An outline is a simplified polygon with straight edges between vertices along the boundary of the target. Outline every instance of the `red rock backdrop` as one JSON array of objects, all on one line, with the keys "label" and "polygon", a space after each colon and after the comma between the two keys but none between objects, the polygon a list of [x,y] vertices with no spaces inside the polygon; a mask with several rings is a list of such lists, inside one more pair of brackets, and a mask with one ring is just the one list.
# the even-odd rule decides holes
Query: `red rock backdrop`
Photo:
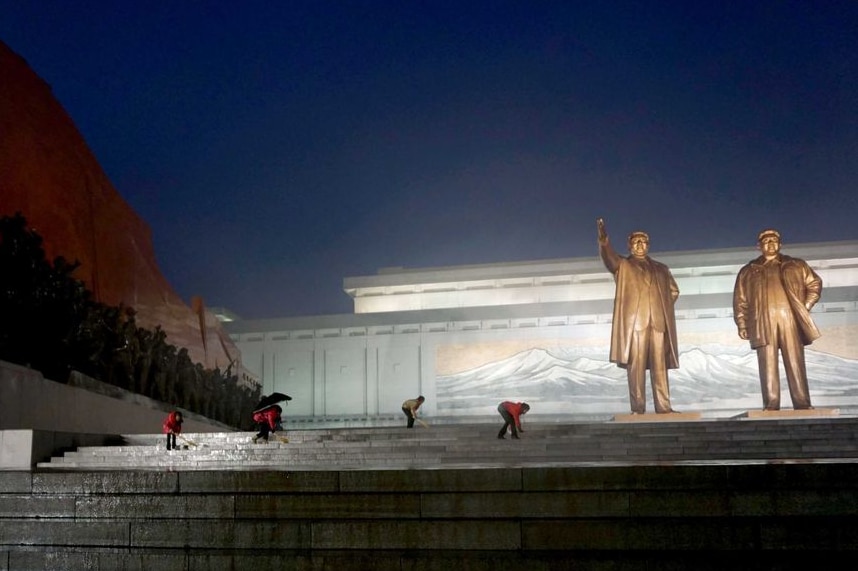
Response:
[{"label": "red rock backdrop", "polygon": [[217,366],[224,369],[235,360],[234,372],[241,372],[239,353],[214,316],[203,307],[201,300],[194,299],[192,308],[181,300],[161,273],[156,261],[149,228],[122,198],[110,182],[71,119],[52,93],[50,86],[34,73],[24,59],[0,41],[0,216],[21,212],[30,226],[42,236],[48,260],[60,255],[71,261],[80,261],[76,276],[86,283],[98,301],[115,306],[122,303],[137,310],[137,324],[150,330],[159,324],[167,334],[169,344],[187,348],[192,359],[210,368]]}]

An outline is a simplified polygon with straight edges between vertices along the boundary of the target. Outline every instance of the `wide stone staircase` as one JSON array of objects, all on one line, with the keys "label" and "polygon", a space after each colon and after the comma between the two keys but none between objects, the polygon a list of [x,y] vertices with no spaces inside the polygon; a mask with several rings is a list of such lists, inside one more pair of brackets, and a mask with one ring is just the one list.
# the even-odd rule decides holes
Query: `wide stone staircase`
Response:
[{"label": "wide stone staircase", "polygon": [[253,444],[251,432],[185,434],[179,442],[187,449],[167,452],[163,434],[124,435],[125,446],[83,447],[37,465],[40,470],[123,470],[134,469],[227,470],[234,469],[317,470],[452,468],[459,467],[549,466],[596,462],[661,462],[829,459],[858,458],[858,417],[763,420],[730,420],[691,422],[630,422],[526,424],[520,440],[498,440],[496,424],[442,425],[408,430],[403,427],[297,430],[283,432],[289,443],[272,437],[268,443]]},{"label": "wide stone staircase", "polygon": [[45,462],[29,472],[0,472],[0,569],[108,569],[211,570],[215,569],[384,570],[500,570],[802,569],[825,562],[848,561],[858,548],[858,417],[677,422],[527,423],[521,440],[497,440],[497,424],[393,428],[288,430],[288,443],[251,444],[250,433],[187,434],[188,450],[166,451],[162,435],[128,435],[121,446],[79,448]]}]

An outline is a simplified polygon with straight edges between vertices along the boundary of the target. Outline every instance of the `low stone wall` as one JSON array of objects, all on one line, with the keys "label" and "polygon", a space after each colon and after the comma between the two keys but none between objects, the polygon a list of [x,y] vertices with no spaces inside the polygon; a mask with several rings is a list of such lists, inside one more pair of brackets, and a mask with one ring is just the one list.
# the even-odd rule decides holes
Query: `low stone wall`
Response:
[{"label": "low stone wall", "polygon": [[[171,408],[166,404],[89,379],[85,383],[87,388],[63,384],[47,379],[38,371],[0,360],[0,458],[0,469],[21,469],[62,451],[79,445],[106,442],[120,434],[148,434],[161,432],[163,421]],[[232,428],[183,410],[184,420],[183,429],[187,432],[220,432],[233,430]]]},{"label": "low stone wall", "polygon": [[100,446],[121,444],[121,437],[117,435],[85,434],[22,429],[15,430],[0,430],[0,470],[30,470],[38,464],[66,451],[71,451],[83,446]]}]

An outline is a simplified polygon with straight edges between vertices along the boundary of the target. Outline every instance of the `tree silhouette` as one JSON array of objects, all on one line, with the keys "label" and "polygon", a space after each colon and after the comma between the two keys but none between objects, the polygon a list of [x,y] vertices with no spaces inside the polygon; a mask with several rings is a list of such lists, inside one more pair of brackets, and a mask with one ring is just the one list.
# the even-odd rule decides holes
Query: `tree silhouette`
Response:
[{"label": "tree silhouette", "polygon": [[35,231],[27,229],[24,217],[18,212],[15,216],[0,218],[0,324],[0,358],[33,367],[54,378],[67,378],[75,347],[75,331],[91,305],[91,295],[82,282],[71,277],[77,266],[58,256],[52,264],[46,260],[41,238]]},{"label": "tree silhouette", "polygon": [[28,366],[41,371],[45,377],[58,382],[67,382],[72,370],[131,391],[181,407],[236,427],[248,428],[253,404],[260,399],[260,387],[249,388],[237,385],[237,378],[231,371],[209,370],[191,360],[187,348],[178,348],[167,343],[167,335],[158,325],[153,332],[136,326],[134,309],[124,306],[114,307],[94,301],[84,283],[72,275],[79,265],[57,256],[52,263],[47,262],[40,235],[28,227],[20,212],[13,216],[0,218],[0,359]]}]

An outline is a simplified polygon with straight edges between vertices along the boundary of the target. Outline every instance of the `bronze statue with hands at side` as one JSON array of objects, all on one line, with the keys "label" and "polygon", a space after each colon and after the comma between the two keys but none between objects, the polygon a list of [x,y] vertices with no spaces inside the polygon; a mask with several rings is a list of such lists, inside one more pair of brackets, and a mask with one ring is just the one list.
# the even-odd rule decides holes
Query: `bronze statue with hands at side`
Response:
[{"label": "bronze statue with hands at side", "polygon": [[762,255],[745,265],[737,275],[733,298],[734,320],[737,326],[739,337],[748,341],[757,354],[764,410],[780,410],[780,390],[778,360],[779,350],[783,360],[794,410],[812,409],[808,386],[804,352],[804,347],[821,336],[809,312],[820,298],[823,282],[804,260],[780,254],[781,236],[777,230],[767,229],[758,234],[757,245]]},{"label": "bronze statue with hands at side", "polygon": [[648,257],[649,236],[643,231],[635,231],[628,237],[629,256],[621,257],[611,246],[603,219],[597,219],[599,251],[606,268],[613,274],[616,283],[610,351],[610,361],[627,370],[631,410],[633,414],[643,414],[646,410],[645,372],[649,370],[656,413],[672,413],[669,394],[668,371],[679,367],[674,304],[679,295],[679,289],[667,266]]}]

